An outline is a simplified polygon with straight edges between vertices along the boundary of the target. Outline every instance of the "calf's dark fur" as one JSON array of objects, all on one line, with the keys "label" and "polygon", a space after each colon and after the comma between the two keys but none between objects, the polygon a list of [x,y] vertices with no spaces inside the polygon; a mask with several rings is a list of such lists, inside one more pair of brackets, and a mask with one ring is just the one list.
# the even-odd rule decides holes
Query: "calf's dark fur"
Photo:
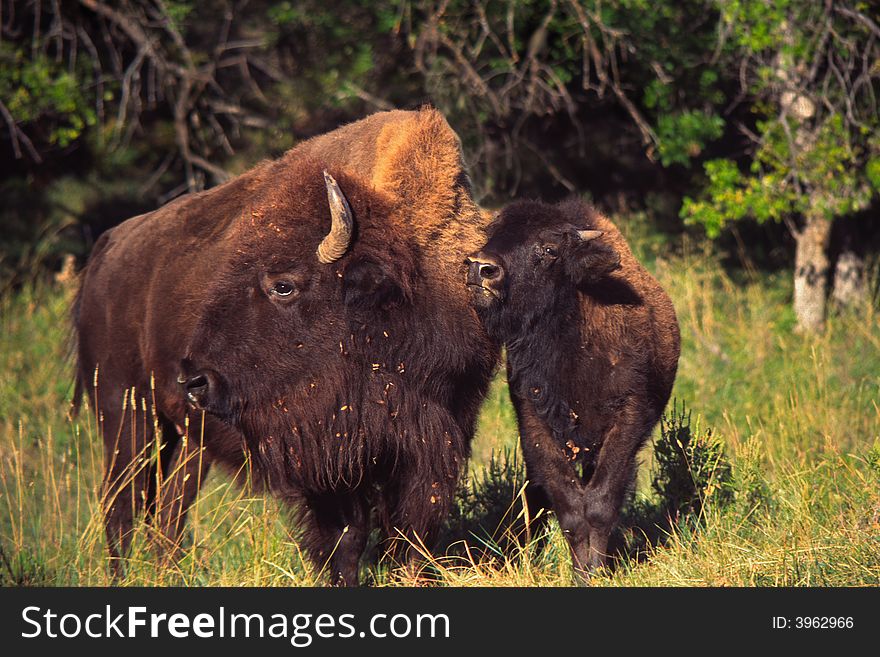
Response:
[{"label": "calf's dark fur", "polygon": [[622,235],[610,220],[579,200],[554,205],[520,201],[505,208],[488,229],[488,243],[468,258],[468,283],[475,306],[491,337],[506,344],[509,390],[516,409],[529,482],[526,496],[533,519],[540,509],[554,510],[569,543],[576,573],[583,579],[606,560],[608,540],[635,472],[635,456],[659,420],[673,387],[680,350],[679,329],[672,302],[658,283],[634,257]]}]

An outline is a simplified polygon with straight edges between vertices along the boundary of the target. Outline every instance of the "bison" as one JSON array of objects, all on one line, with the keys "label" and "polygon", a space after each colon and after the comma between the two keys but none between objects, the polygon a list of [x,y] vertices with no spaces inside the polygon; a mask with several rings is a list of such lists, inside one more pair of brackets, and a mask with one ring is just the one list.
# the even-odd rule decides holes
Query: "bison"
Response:
[{"label": "bison", "polygon": [[659,420],[673,387],[680,350],[679,329],[672,302],[656,280],[639,264],[614,224],[582,201],[568,201],[555,205],[526,201],[508,205],[489,226],[487,244],[468,258],[467,282],[475,305],[490,335],[506,345],[508,384],[518,420],[528,480],[527,501],[533,517],[543,518],[538,509],[553,510],[569,543],[575,572],[583,582],[606,558],[608,540],[635,472],[635,456]]},{"label": "bison", "polygon": [[77,400],[87,390],[100,421],[105,448],[103,495],[107,542],[116,574],[130,543],[135,515],[147,512],[162,554],[178,546],[186,513],[212,463],[250,478],[294,507],[308,556],[336,584],[357,585],[359,561],[373,523],[387,537],[429,542],[451,503],[474,431],[477,412],[498,358],[498,347],[486,334],[461,283],[465,255],[480,246],[485,220],[472,198],[457,136],[437,111],[382,112],[310,140],[216,188],[180,198],[155,211],[126,221],[99,237],[86,266],[74,308],[77,349]]}]

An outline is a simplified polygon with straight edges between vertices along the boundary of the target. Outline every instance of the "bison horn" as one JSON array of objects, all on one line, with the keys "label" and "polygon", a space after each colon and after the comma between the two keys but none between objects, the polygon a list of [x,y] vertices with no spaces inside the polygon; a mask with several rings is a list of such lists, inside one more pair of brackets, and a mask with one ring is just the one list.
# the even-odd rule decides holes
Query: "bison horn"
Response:
[{"label": "bison horn", "polygon": [[321,263],[328,264],[338,260],[348,249],[350,245],[353,231],[353,219],[350,207],[341,189],[336,181],[328,172],[323,171],[331,214],[331,227],[329,232],[318,246],[317,257]]},{"label": "bison horn", "polygon": [[596,230],[577,230],[578,237],[583,241],[590,241],[597,238],[602,236],[604,233],[604,231]]}]

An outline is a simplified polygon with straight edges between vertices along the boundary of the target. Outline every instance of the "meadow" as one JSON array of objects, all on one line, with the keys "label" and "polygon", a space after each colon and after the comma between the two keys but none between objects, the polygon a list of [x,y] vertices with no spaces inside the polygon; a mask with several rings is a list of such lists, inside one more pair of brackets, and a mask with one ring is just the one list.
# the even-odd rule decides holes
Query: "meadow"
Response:
[{"label": "meadow", "polygon": [[[843,586],[880,584],[880,316],[875,305],[832,314],[823,333],[804,336],[793,332],[790,271],[768,272],[750,266],[726,269],[716,248],[687,236],[666,240],[651,232],[643,217],[618,221],[646,264],[670,293],[681,323],[683,348],[670,416],[641,455],[640,475],[616,539],[617,553],[610,566],[593,577],[593,586]],[[33,281],[0,296],[0,585],[110,585],[99,502],[102,450],[88,409],[75,420],[66,415],[72,388],[66,311],[74,288],[35,277]],[[510,539],[522,516],[524,475],[517,449],[518,429],[500,372],[482,410],[469,473],[439,549],[432,552],[420,574],[384,566],[363,572],[372,585],[523,586],[570,586],[572,582],[567,548],[556,525],[551,521],[545,546]],[[157,565],[149,546],[149,525],[140,526],[122,585],[285,586],[321,584],[321,573],[306,563],[281,505],[213,471],[190,513],[190,535],[178,563]]]}]

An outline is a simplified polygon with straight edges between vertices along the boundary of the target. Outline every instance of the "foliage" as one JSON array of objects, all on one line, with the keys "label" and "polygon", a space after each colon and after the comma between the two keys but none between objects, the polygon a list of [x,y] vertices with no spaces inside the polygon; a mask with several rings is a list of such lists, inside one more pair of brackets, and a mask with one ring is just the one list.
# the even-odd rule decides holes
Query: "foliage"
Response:
[{"label": "foliage", "polygon": [[[231,1],[84,0],[61,3],[24,3],[4,16],[0,46],[0,138],[3,206],[0,268],[28,272],[33,242],[62,225],[81,223],[79,246],[62,241],[43,250],[54,267],[63,250],[86,251],[99,232],[130,215],[153,208],[182,193],[206,188],[246,169],[261,158],[279,155],[297,141],[374,109],[407,102],[419,92],[398,64],[405,45],[399,35],[400,2],[338,1],[334,2],[259,0],[243,4]],[[57,181],[72,178],[94,193],[74,216],[43,202]]]},{"label": "foliage", "polygon": [[710,237],[717,237],[725,224],[748,216],[760,221],[789,219],[801,215],[831,219],[864,209],[877,194],[880,118],[877,101],[880,84],[878,29],[863,2],[807,3],[791,0],[717,0],[723,23],[736,47],[728,54],[730,71],[739,70],[742,91],[753,99],[754,130],[741,126],[752,142],[752,157],[745,170],[733,159],[712,159],[703,166],[708,183],[698,200],[686,196],[680,213],[687,222],[703,225]]},{"label": "foliage", "polygon": [[504,445],[497,449],[493,448],[487,461],[481,462],[479,469],[467,476],[459,488],[452,511],[445,522],[440,542],[444,546],[450,546],[450,551],[458,550],[467,542],[479,550],[502,552],[511,547],[521,529],[517,522],[526,480],[524,466],[515,447]]},{"label": "foliage", "polygon": [[603,119],[611,108],[623,110],[632,123],[623,129],[635,128],[647,154],[665,164],[690,165],[709,143],[721,136],[725,123],[717,108],[725,99],[715,51],[717,12],[703,0],[658,3],[641,0],[589,1],[476,2],[452,1],[435,4],[414,2],[413,44],[416,64],[437,104],[464,128],[472,154],[493,185],[505,186],[525,175],[530,161],[550,168],[557,183],[572,191],[578,170],[573,166],[560,170],[553,147],[537,138],[561,116],[573,138],[566,140],[582,159],[587,158],[598,137],[590,131],[591,122]]},{"label": "foliage", "polygon": [[96,115],[77,79],[77,75],[41,52],[34,56],[21,47],[15,48],[10,44],[0,42],[0,95],[8,111],[21,123],[39,124],[46,143],[52,147],[65,147],[81,136],[86,128],[96,124]]},{"label": "foliage", "polygon": [[[780,220],[787,217],[798,200],[780,189],[782,185],[771,173],[758,177],[748,177],[743,175],[735,162],[727,159],[718,159],[706,162],[704,166],[708,182],[704,192],[706,199],[697,201],[686,196],[683,201],[682,214],[687,222],[701,224],[710,238],[717,238],[728,221],[733,221],[749,216],[754,217],[760,224],[769,219]],[[770,195],[766,192],[771,188],[778,193]]]},{"label": "foliage", "polygon": [[[80,0],[62,3],[24,3],[2,20],[0,46],[0,139],[4,237],[0,243],[0,266],[27,271],[35,240],[63,225],[79,224],[80,245],[71,248],[69,237],[42,251],[54,267],[64,249],[85,252],[98,232],[128,216],[122,210],[146,211],[181,194],[210,187],[305,138],[380,109],[435,103],[460,133],[478,197],[494,202],[518,195],[553,197],[589,192],[600,205],[644,209],[656,198],[666,211],[651,216],[677,232],[683,223],[701,226],[714,239],[732,222],[747,219],[794,224],[799,215],[843,216],[867,207],[880,193],[880,124],[876,101],[880,91],[880,27],[864,0],[749,0],[442,0],[252,0],[244,5],[232,0]],[[74,178],[95,194],[73,215],[43,201],[58,180]]]},{"label": "foliage", "polygon": [[868,452],[866,456],[867,463],[877,478],[880,479],[880,440],[877,440]]},{"label": "foliage", "polygon": [[692,158],[697,157],[701,152],[705,144],[718,138],[723,134],[724,120],[719,116],[697,111],[685,111],[678,113],[661,115],[658,119],[657,131],[659,160],[665,167],[674,164],[689,165]]},{"label": "foliage", "polygon": [[[185,168],[188,190],[222,180],[229,173],[222,165],[233,158],[237,147],[248,147],[249,129],[272,129],[268,121],[299,122],[328,106],[343,107],[358,96],[352,89],[383,85],[385,77],[394,78],[393,60],[376,58],[388,56],[399,19],[399,4],[392,1],[376,3],[360,1],[320,2],[256,1],[246,8],[229,0],[154,2],[150,0],[125,0],[119,3],[83,0],[78,3],[53,4],[44,8],[26,7],[10,16],[0,51],[4,74],[0,78],[0,95],[20,135],[31,133],[42,116],[65,121],[44,142],[72,144],[91,126],[104,136],[107,150],[126,147],[137,130],[139,139],[151,142],[178,158],[168,166]],[[46,144],[35,140],[38,152]],[[405,82],[397,80],[402,91],[407,89]],[[77,146],[90,147],[84,138]]]},{"label": "foliage", "polygon": [[723,506],[731,501],[733,496],[733,478],[731,466],[724,453],[723,443],[709,430],[700,431],[699,421],[692,425],[691,414],[682,403],[681,408],[673,401],[673,407],[661,420],[660,435],[654,444],[655,469],[651,483],[652,489],[661,501],[667,514],[675,518],[688,515],[700,517],[704,504],[711,503]]}]

